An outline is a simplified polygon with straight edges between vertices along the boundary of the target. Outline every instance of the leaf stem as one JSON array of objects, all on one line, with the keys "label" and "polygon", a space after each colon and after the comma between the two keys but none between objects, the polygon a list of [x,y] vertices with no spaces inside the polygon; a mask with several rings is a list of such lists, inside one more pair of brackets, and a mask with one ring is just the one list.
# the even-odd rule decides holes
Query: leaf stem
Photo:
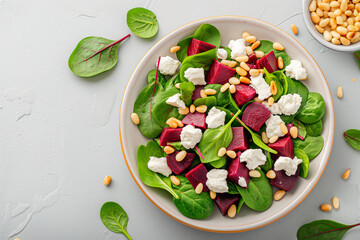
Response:
[{"label": "leaf stem", "polygon": [[227,124],[231,125],[234,120],[237,119],[241,122],[240,123],[242,122],[236,117],[241,113],[241,110],[238,110],[236,114],[230,113],[234,116],[233,117]]},{"label": "leaf stem", "polygon": [[130,240],[132,240],[132,237],[126,232],[128,231],[123,231],[123,234]]},{"label": "leaf stem", "polygon": [[345,227],[341,228],[337,228],[330,230],[318,233],[307,237],[307,238],[312,237],[319,236],[323,234],[330,233],[328,232],[340,231],[346,229],[352,228],[360,225],[360,223],[356,223],[358,224],[350,225],[349,225]]},{"label": "leaf stem", "polygon": [[153,129],[152,118],[152,101],[156,91],[157,82],[158,78],[159,68],[161,57],[160,55],[157,62],[156,74],[154,84],[154,88],[150,101],[150,120],[151,126]]}]

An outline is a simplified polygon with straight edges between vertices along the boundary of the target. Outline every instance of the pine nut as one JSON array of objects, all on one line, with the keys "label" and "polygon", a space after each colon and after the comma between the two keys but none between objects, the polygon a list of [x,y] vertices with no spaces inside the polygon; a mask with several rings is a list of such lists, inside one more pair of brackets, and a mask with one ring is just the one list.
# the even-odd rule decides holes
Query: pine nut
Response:
[{"label": "pine nut", "polygon": [[268,99],[268,103],[270,107],[272,106],[274,102],[274,98],[273,97],[269,97]]},{"label": "pine nut", "polygon": [[351,40],[354,38],[355,34],[355,32],[348,32],[346,36],[346,39],[347,37],[350,41]]},{"label": "pine nut", "polygon": [[230,86],[230,84],[229,83],[225,83],[220,89],[220,92],[225,92]]},{"label": "pine nut", "polygon": [[317,6],[316,0],[314,0],[310,3],[309,7],[309,11],[311,12],[314,12],[316,10]]},{"label": "pine nut", "polygon": [[344,37],[341,37],[340,40],[342,44],[346,46],[350,45],[350,40]]},{"label": "pine nut", "polygon": [[257,170],[252,170],[250,171],[249,172],[249,176],[253,178],[257,178],[261,177],[260,171],[259,173]]},{"label": "pine nut", "polygon": [[249,36],[245,38],[246,41],[251,44],[252,42],[253,44],[256,40],[256,37],[254,36]]},{"label": "pine nut", "polygon": [[350,168],[348,169],[343,173],[342,177],[345,181],[346,180],[349,178],[351,172]]},{"label": "pine nut", "polygon": [[264,70],[264,69],[258,69],[260,73],[264,73],[263,74],[265,73]]},{"label": "pine nut", "polygon": [[311,16],[311,21],[312,19],[313,23],[318,24],[320,22],[320,18],[318,14],[316,12],[312,12],[310,16]]},{"label": "pine nut", "polygon": [[333,18],[335,18],[336,17],[334,13],[332,12],[328,12],[328,17]]},{"label": "pine nut", "polygon": [[343,35],[346,35],[348,31],[347,28],[340,26],[339,27],[338,26],[336,30],[339,34]]},{"label": "pine nut", "polygon": [[249,60],[248,56],[240,56],[236,58],[236,61],[241,62],[247,62]]},{"label": "pine nut", "polygon": [[320,208],[322,211],[326,211],[327,212],[331,210],[332,208],[330,204],[321,204]]},{"label": "pine nut", "polygon": [[294,126],[290,128],[290,133],[291,137],[295,139],[296,138],[298,137],[298,128]]},{"label": "pine nut", "polygon": [[236,67],[236,72],[241,76],[246,76],[247,75],[247,71],[240,67]]},{"label": "pine nut", "polygon": [[218,92],[214,89],[205,89],[204,92],[206,95],[214,95]]},{"label": "pine nut", "polygon": [[353,15],[353,12],[350,10],[346,10],[345,13],[345,15],[349,17]]},{"label": "pine nut", "polygon": [[280,125],[280,129],[282,133],[283,134],[287,134],[288,133],[288,129],[283,121],[282,123],[281,121]]},{"label": "pine nut", "polygon": [[177,89],[180,89],[180,83],[176,83],[175,86]]},{"label": "pine nut", "polygon": [[322,10],[326,11],[330,10],[330,6],[329,3],[320,2],[318,5],[318,7]]},{"label": "pine nut", "polygon": [[172,118],[175,123],[176,123],[178,127],[184,127],[184,123],[183,125],[182,121],[180,121],[180,120],[176,118]]},{"label": "pine nut", "polygon": [[283,190],[279,190],[275,192],[274,196],[274,200],[277,201],[281,200],[284,196],[285,195],[285,191]]},{"label": "pine nut", "polygon": [[346,11],[348,7],[348,3],[347,0],[343,0],[340,5],[340,9],[343,13],[344,12]]},{"label": "pine nut", "polygon": [[228,217],[233,218],[236,216],[236,205],[234,204],[232,204],[228,210],[227,213]]},{"label": "pine nut", "polygon": [[239,79],[235,77],[231,77],[229,80],[229,83],[235,85],[236,85],[240,84],[240,80]]},{"label": "pine nut", "polygon": [[170,154],[174,152],[176,150],[172,147],[170,146],[166,146],[164,147],[164,151],[166,154]]},{"label": "pine nut", "polygon": [[237,158],[236,157],[236,155],[235,151],[229,150],[227,151],[226,152],[227,156],[233,159]]},{"label": "pine nut", "polygon": [[169,177],[171,178],[170,179],[173,184],[177,186],[181,185],[180,184],[180,180],[175,176],[173,175]]},{"label": "pine nut", "polygon": [[332,36],[333,37],[337,39],[340,39],[341,35],[337,32],[335,31],[331,31],[330,33]]},{"label": "pine nut", "polygon": [[341,86],[340,85],[337,89],[337,96],[339,99],[343,97],[343,90]]},{"label": "pine nut", "polygon": [[331,33],[328,31],[324,31],[323,35],[325,40],[327,41],[331,41],[332,37]]},{"label": "pine nut", "polygon": [[331,42],[336,45],[339,45],[341,43],[339,39],[335,38],[332,38]]},{"label": "pine nut", "polygon": [[108,186],[110,183],[112,179],[110,176],[105,176],[104,181],[104,185]]},{"label": "pine nut", "polygon": [[275,179],[276,178],[276,174],[274,170],[270,170],[266,173],[266,177],[270,179]]},{"label": "pine nut", "polygon": [[334,12],[335,16],[340,16],[342,13],[343,12],[339,9],[336,9]]},{"label": "pine nut", "polygon": [[225,147],[221,147],[218,152],[218,157],[221,157],[225,155],[227,151]]},{"label": "pine nut", "polygon": [[359,28],[353,25],[350,25],[347,27],[350,32],[355,32],[359,30]]},{"label": "pine nut", "polygon": [[279,69],[283,69],[284,66],[282,57],[280,55],[278,58],[278,67]]},{"label": "pine nut", "polygon": [[263,55],[265,55],[263,51],[254,51],[255,54],[257,58],[261,58],[265,56]]},{"label": "pine nut", "polygon": [[251,46],[251,49],[254,50],[260,46],[261,42],[259,41],[254,42]]},{"label": "pine nut", "polygon": [[195,105],[192,104],[190,107],[190,113],[194,113],[195,111]]},{"label": "pine nut", "polygon": [[203,190],[203,183],[200,183],[196,186],[195,190],[196,194],[201,194]]},{"label": "pine nut", "polygon": [[294,35],[297,35],[298,34],[298,30],[296,25],[295,24],[291,24],[291,30],[293,31]]},{"label": "pine nut", "polygon": [[269,142],[269,139],[266,133],[267,132],[262,132],[262,141],[266,144],[270,143]]},{"label": "pine nut", "polygon": [[180,115],[187,115],[189,112],[189,108],[187,107],[184,108],[186,109],[179,108],[178,112],[179,112]]},{"label": "pine nut", "polygon": [[176,154],[176,160],[177,162],[181,162],[186,157],[187,153],[185,150],[183,150],[179,152]]},{"label": "pine nut", "polygon": [[210,191],[210,197],[211,199],[215,199],[216,197],[216,193],[211,190]]},{"label": "pine nut", "polygon": [[230,61],[230,64],[229,62],[228,67],[233,68],[237,65],[237,62],[235,61]]},{"label": "pine nut", "polygon": [[236,88],[234,84],[233,86],[232,83],[229,88],[230,93],[233,94],[236,92]]},{"label": "pine nut", "polygon": [[257,97],[255,97],[254,100],[256,102],[261,103],[265,100],[262,100]]},{"label": "pine nut", "polygon": [[251,82],[249,78],[241,76],[240,79],[239,77],[240,82],[247,84],[250,84]]},{"label": "pine nut", "polygon": [[221,65],[222,64],[226,66],[228,66],[229,65],[231,61],[229,60],[225,60],[225,59],[221,61]]},{"label": "pine nut", "polygon": [[332,198],[332,204],[335,210],[337,210],[339,207],[340,201],[339,203],[339,198],[335,196]]},{"label": "pine nut", "polygon": [[320,25],[315,25],[315,29],[320,33],[324,33],[325,29],[319,26]]},{"label": "pine nut", "polygon": [[354,78],[353,77],[352,82],[355,82],[357,80]]},{"label": "pine nut", "polygon": [[174,46],[170,48],[170,52],[172,53],[175,53],[180,50],[180,46]]},{"label": "pine nut", "polygon": [[244,62],[241,62],[240,65],[240,67],[247,71],[250,71],[250,67]]},{"label": "pine nut", "polygon": [[340,6],[339,2],[337,1],[331,1],[330,6],[330,7],[335,8]]},{"label": "pine nut", "polygon": [[251,76],[255,77],[259,75],[260,74],[259,70],[255,69],[250,69],[249,73],[250,73]]},{"label": "pine nut", "polygon": [[274,81],[271,81],[270,88],[272,95],[276,95],[277,93],[277,87]]},{"label": "pine nut", "polygon": [[276,135],[272,136],[269,140],[269,143],[274,143],[280,138]]},{"label": "pine nut", "polygon": [[324,19],[323,19],[319,22],[319,26],[321,27],[325,27],[330,23],[330,19],[328,18]]},{"label": "pine nut", "polygon": [[282,51],[284,50],[284,46],[278,42],[274,42],[273,45],[273,47],[275,50]]},{"label": "pine nut", "polygon": [[207,110],[207,106],[206,105],[203,105],[196,107],[196,111],[200,113],[205,113]]},{"label": "pine nut", "polygon": [[251,36],[250,33],[246,32],[245,32],[242,34],[242,38],[245,39],[250,36]]},{"label": "pine nut", "polygon": [[249,46],[248,46],[245,48],[246,52],[246,53],[248,56],[252,54],[253,53],[253,49]]},{"label": "pine nut", "polygon": [[137,125],[141,122],[140,121],[139,117],[137,113],[131,113],[131,117],[130,115],[132,122],[136,125]]},{"label": "pine nut", "polygon": [[167,126],[168,124],[170,128],[174,128],[174,129],[178,127],[178,126],[175,121],[171,120],[173,119],[168,119],[166,122]]},{"label": "pine nut", "polygon": [[359,41],[360,39],[360,32],[356,32],[353,38],[352,37],[351,43],[355,43]]},{"label": "pine nut", "polygon": [[318,8],[316,9],[316,13],[317,13],[319,17],[323,17],[324,15],[324,13],[322,9]]},{"label": "pine nut", "polygon": [[205,94],[205,90],[203,88],[200,92],[200,93],[201,98],[205,98],[208,96]]}]

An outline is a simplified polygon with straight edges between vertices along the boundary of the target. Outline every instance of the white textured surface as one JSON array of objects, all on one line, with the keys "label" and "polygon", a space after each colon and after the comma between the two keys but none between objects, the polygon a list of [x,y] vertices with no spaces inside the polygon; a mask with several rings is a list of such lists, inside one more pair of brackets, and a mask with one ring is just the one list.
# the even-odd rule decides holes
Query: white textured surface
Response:
[{"label": "white textured surface", "polygon": [[[343,131],[349,128],[360,128],[358,106],[360,85],[360,77],[354,83],[350,79],[359,77],[359,70],[352,53],[338,53],[324,47],[314,40],[304,26],[301,13],[301,1],[297,0],[248,1],[193,1],[185,0],[178,3],[174,12],[174,2],[165,0],[143,1],[133,1],[55,0],[19,1],[0,0],[0,71],[1,75],[0,94],[0,194],[0,239],[12,239],[16,236],[23,240],[44,239],[126,239],[108,231],[102,224],[99,217],[100,206],[106,201],[112,200],[121,204],[129,215],[128,232],[135,239],[295,239],[298,226],[315,219],[328,218],[350,224],[360,221],[359,153],[349,147],[342,138]],[[197,19],[217,15],[240,15],[254,17],[271,23],[289,32],[292,22],[298,26],[299,34],[296,38],[305,46],[318,62],[324,72],[334,95],[339,84],[344,88],[344,99],[334,99],[337,120],[333,152],[324,175],[308,198],[287,216],[268,226],[250,232],[231,234],[207,233],[187,227],[171,219],[156,208],[139,190],[126,168],[121,151],[118,134],[118,115],[122,96],[127,81],[136,65],[149,48],[167,33],[184,24]],[[118,65],[113,70],[89,79],[77,78],[67,67],[68,57],[78,41],[87,36],[100,36],[112,39],[119,39],[129,32],[126,23],[126,11],[137,6],[146,7],[154,11],[158,18],[160,28],[157,36],[150,40],[141,39],[133,35],[120,46]],[[319,212],[319,204],[330,201],[334,194],[340,198],[340,209],[329,213]],[[348,233],[346,239],[359,239],[360,229],[354,229]],[[350,166],[353,172],[348,181],[343,181],[340,176]],[[113,181],[108,188],[103,185],[104,175],[112,175]]]}]

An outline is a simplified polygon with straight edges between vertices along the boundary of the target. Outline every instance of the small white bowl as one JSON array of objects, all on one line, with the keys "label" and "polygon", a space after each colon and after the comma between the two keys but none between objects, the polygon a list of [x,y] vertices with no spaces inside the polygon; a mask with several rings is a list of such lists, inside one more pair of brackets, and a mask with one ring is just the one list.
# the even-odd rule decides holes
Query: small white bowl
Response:
[{"label": "small white bowl", "polygon": [[324,46],[337,51],[348,52],[354,52],[360,50],[360,41],[356,43],[348,45],[349,46],[341,45],[336,45],[331,42],[326,41],[321,33],[320,33],[315,29],[315,25],[312,21],[311,19],[309,10],[308,10],[310,3],[313,0],[303,0],[302,9],[304,22],[308,30],[315,39]]}]

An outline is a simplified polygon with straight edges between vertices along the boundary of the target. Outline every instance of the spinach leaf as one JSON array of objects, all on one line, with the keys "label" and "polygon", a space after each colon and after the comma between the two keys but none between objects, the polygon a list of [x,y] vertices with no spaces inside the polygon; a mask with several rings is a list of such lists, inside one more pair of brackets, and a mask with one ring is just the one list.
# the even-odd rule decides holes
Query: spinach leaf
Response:
[{"label": "spinach leaf", "polygon": [[303,150],[298,148],[294,148],[294,152],[295,156],[299,159],[302,159],[302,162],[300,168],[300,173],[299,175],[304,178],[307,178],[309,169],[309,159],[307,155]]},{"label": "spinach leaf", "polygon": [[268,172],[269,170],[273,169],[273,166],[274,162],[272,158],[271,159],[271,155],[269,151],[268,153],[267,151],[266,160],[265,164],[264,164],[260,166],[261,168],[264,172]]},{"label": "spinach leaf", "polygon": [[309,159],[310,160],[314,159],[321,151],[324,145],[324,140],[322,136],[313,137],[311,136],[307,136],[304,141],[297,138],[293,140],[294,146],[294,148],[297,148],[302,150],[305,152]]},{"label": "spinach leaf", "polygon": [[100,216],[101,220],[106,227],[113,232],[117,233],[121,233],[124,234],[129,240],[133,239],[131,237],[126,230],[128,222],[128,216],[124,209],[117,203],[113,202],[107,202],[102,205],[100,212]]},{"label": "spinach leaf", "polygon": [[307,133],[306,129],[303,123],[296,119],[295,119],[291,122],[295,125],[294,126],[298,128],[298,136],[303,137],[301,138],[305,139],[307,135]]},{"label": "spinach leaf", "polygon": [[287,53],[283,50],[284,51],[279,51],[273,48],[273,42],[266,40],[260,40],[260,46],[256,48],[256,51],[262,51],[266,54],[267,54],[272,51],[274,51],[275,57],[277,58],[281,56],[283,60],[284,66],[285,67],[281,70],[284,71],[286,66],[290,64],[290,58]]},{"label": "spinach leaf", "polygon": [[286,80],[286,76],[282,70],[274,72],[271,74],[275,75],[282,86],[283,88],[283,95],[286,95],[288,92],[288,81]]},{"label": "spinach leaf", "polygon": [[195,85],[191,82],[183,82],[180,84],[180,88],[181,98],[185,103],[189,107],[192,102],[192,95],[195,89]]},{"label": "spinach leaf", "polygon": [[322,120],[320,120],[316,122],[311,124],[304,124],[305,127],[308,135],[311,136],[317,136],[321,135],[322,129]]},{"label": "spinach leaf", "polygon": [[167,127],[166,121],[171,117],[179,118],[180,115],[178,111],[178,108],[168,104],[166,102],[168,98],[180,92],[179,91],[176,87],[169,88],[165,91],[159,93],[156,101],[153,105],[151,112],[153,117],[157,123],[158,124],[163,128]]},{"label": "spinach leaf", "polygon": [[324,99],[323,98],[319,93],[315,92],[310,92],[307,99],[306,103],[302,109],[296,117],[298,119],[302,122],[308,124],[314,123],[318,121],[322,118],[325,113],[326,108]]},{"label": "spinach leaf", "polygon": [[201,98],[196,99],[193,103],[195,106],[195,107],[203,105],[206,105],[207,106],[207,110],[210,110],[212,107],[217,105],[217,102],[216,97],[212,96],[209,97]]},{"label": "spinach leaf", "polygon": [[[151,84],[155,82],[156,76],[156,69],[153,69],[149,71],[147,75],[148,83]],[[162,75],[159,71],[158,76],[158,84],[159,82],[162,86],[166,86],[165,85],[167,81],[164,75]]]},{"label": "spinach leaf", "polygon": [[345,141],[347,141],[350,145],[352,147],[357,150],[360,150],[360,130],[356,129],[350,129],[344,132],[344,134]]},{"label": "spinach leaf", "polygon": [[273,95],[274,100],[277,101],[283,94],[284,93],[282,84],[280,82],[276,76],[277,75],[271,74],[264,68],[265,76],[265,80],[268,85],[271,85],[271,82],[274,81],[277,88],[277,91],[276,95]]},{"label": "spinach leaf", "polygon": [[265,211],[271,206],[273,197],[273,191],[268,179],[267,178],[264,173],[260,170],[255,170],[259,172],[260,172],[261,176],[260,178],[251,178],[248,185],[248,188],[246,189],[236,185],[237,188],[246,205],[250,208],[256,211]]},{"label": "spinach leaf", "polygon": [[177,45],[180,46],[180,50],[176,53],[178,60],[182,62],[187,57],[187,53],[188,47],[190,43],[193,38],[212,44],[218,47],[220,46],[221,39],[220,34],[220,33],[217,28],[212,25],[208,24],[202,24],[196,31],[193,35],[186,38],[180,41]]},{"label": "spinach leaf", "polygon": [[144,38],[150,38],[154,36],[155,36],[158,31],[158,22],[154,13],[151,11],[147,9],[139,7],[131,9],[127,13],[127,24],[130,29],[133,33],[139,37]]},{"label": "spinach leaf", "polygon": [[204,163],[208,163],[213,162],[220,160],[223,162],[227,160],[225,156],[219,157],[218,152],[221,147],[225,147],[225,148],[229,146],[233,138],[232,130],[231,128],[231,124],[240,113],[240,109],[229,122],[225,125],[217,128],[211,129],[206,129],[202,137],[198,147],[204,158],[200,160]]},{"label": "spinach leaf", "polygon": [[68,61],[68,65],[72,72],[77,75],[81,77],[90,77],[111,69],[115,66],[118,60],[118,52],[119,44],[124,40],[130,36],[129,34],[117,41],[115,41],[100,37],[88,37],[81,40],[77,45],[70,56]]},{"label": "spinach leaf", "polygon": [[360,223],[352,225],[348,225],[342,224],[331,220],[327,220],[323,219],[325,220],[317,220],[306,224],[300,227],[297,233],[297,239],[300,240],[326,240],[330,239],[335,240],[341,240],[348,230],[349,230],[354,227],[356,227],[360,225]]},{"label": "spinach leaf", "polygon": [[231,181],[227,181],[228,191],[227,193],[233,195],[239,194],[239,191],[237,189],[236,184]]},{"label": "spinach leaf", "polygon": [[226,164],[226,158],[221,158],[221,159],[211,162],[210,163],[211,166],[215,168],[224,168]]},{"label": "spinach leaf", "polygon": [[[229,91],[229,89],[224,92],[221,92],[220,89],[223,86],[219,84],[208,84],[210,85],[206,85],[204,89],[212,89],[216,90],[217,93],[214,95],[212,96],[216,97],[217,101],[217,106],[225,107],[231,104],[230,100],[232,97]],[[238,111],[237,109],[236,112]]]},{"label": "spinach leaf", "polygon": [[[233,113],[235,113],[239,110],[240,110],[234,99],[231,97],[230,100],[230,104],[225,107],[227,109]],[[242,116],[242,111],[241,114]]]},{"label": "spinach leaf", "polygon": [[177,83],[181,83],[180,77],[179,73],[177,73],[168,80],[167,81],[164,86],[165,90],[169,88],[175,87],[175,86]]},{"label": "spinach leaf", "polygon": [[240,196],[240,197],[237,209],[237,213],[238,215],[242,207],[245,202],[243,198]]},{"label": "spinach leaf", "polygon": [[159,157],[164,157],[164,153],[161,147],[157,143],[153,141],[149,141],[146,146],[140,145],[137,150],[137,158],[139,175],[141,179],[144,184],[151,187],[160,188],[165,190],[172,194],[174,198],[178,199],[179,197],[175,192],[171,186],[170,178],[164,176],[155,172],[151,171],[148,167],[148,161],[150,160],[150,156]]},{"label": "spinach leaf", "polygon": [[206,219],[212,214],[213,210],[213,202],[208,193],[204,192],[197,194],[192,186],[186,177],[180,175],[176,177],[180,180],[180,186],[173,185],[174,190],[179,197],[178,199],[174,198],[173,201],[178,210],[185,216],[194,219]]}]

